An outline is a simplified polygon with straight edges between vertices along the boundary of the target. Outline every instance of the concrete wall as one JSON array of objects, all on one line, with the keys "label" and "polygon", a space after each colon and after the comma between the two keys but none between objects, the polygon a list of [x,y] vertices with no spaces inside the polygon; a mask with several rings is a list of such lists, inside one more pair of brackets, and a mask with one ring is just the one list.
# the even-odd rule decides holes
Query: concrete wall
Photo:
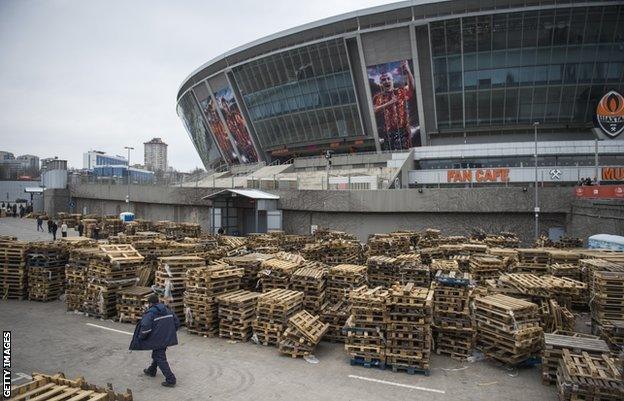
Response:
[{"label": "concrete wall", "polygon": [[579,237],[585,240],[592,235],[602,233],[624,236],[624,200],[579,200],[573,202],[570,214],[568,215],[567,228],[568,235]]},{"label": "concrete wall", "polygon": [[[355,233],[363,242],[370,234],[401,229],[421,229],[432,227],[441,228],[445,234],[468,235],[477,230],[489,232],[506,231],[517,232],[525,243],[529,244],[533,236],[533,192],[518,188],[490,187],[486,188],[445,188],[425,189],[421,192],[415,189],[395,190],[345,191],[286,190],[270,191],[281,196],[279,206],[283,211],[283,226],[286,231],[294,233],[308,233],[312,224]],[[131,186],[130,209],[139,218],[199,223],[207,230],[211,224],[208,203],[201,198],[217,190],[205,188],[186,188],[151,186]],[[122,185],[77,184],[71,187],[71,197],[77,204],[75,211],[99,214],[117,214],[127,210],[125,199],[127,188]],[[540,218],[541,230],[546,231],[552,227],[564,227],[573,220],[569,216],[574,200],[571,188],[540,188],[540,204],[542,211]],[[62,205],[63,195],[59,193],[57,205]]]}]

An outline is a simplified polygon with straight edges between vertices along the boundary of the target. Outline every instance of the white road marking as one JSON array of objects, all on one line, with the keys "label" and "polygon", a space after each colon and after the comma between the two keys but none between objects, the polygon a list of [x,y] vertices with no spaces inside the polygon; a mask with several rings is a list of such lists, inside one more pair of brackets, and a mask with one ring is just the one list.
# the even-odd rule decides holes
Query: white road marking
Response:
[{"label": "white road marking", "polygon": [[133,333],[131,332],[124,331],[111,328],[94,324],[90,323],[86,323],[87,326],[95,327],[111,331],[129,335],[133,335]]},{"label": "white road marking", "polygon": [[371,378],[354,375],[350,375],[347,377],[351,378],[356,379],[373,382],[382,384],[391,385],[399,387],[407,388],[424,391],[445,394],[444,390],[433,389],[424,387],[415,386],[399,383],[388,381]]},{"label": "white road marking", "polygon": [[17,377],[12,378],[11,381],[12,383],[16,381],[24,379],[31,380],[32,380],[32,377],[29,375],[24,373],[18,372],[16,372],[15,375]]}]

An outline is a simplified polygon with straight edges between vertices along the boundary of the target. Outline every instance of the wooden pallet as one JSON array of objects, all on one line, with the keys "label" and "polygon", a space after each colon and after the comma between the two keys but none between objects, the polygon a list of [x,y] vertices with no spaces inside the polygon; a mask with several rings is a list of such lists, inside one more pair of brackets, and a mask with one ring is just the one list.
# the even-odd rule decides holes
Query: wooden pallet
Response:
[{"label": "wooden pallet", "polygon": [[116,393],[110,384],[105,388],[93,385],[88,383],[82,378],[72,380],[66,379],[62,373],[53,375],[49,375],[38,373],[32,373],[32,381],[11,388],[12,397],[8,400],[15,401],[27,401],[25,400],[50,401],[72,400],[97,401],[132,401],[133,397],[131,391],[127,389],[125,393]]}]

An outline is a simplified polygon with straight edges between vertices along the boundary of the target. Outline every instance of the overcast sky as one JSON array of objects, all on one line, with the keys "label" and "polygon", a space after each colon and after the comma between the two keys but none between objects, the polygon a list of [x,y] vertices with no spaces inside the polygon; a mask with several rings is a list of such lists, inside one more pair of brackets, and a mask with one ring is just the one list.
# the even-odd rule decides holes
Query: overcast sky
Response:
[{"label": "overcast sky", "polygon": [[184,172],[202,164],[175,110],[175,97],[181,82],[196,68],[210,59],[230,49],[278,31],[341,13],[392,2],[387,0],[317,0],[311,1],[281,0],[189,1],[147,0],[143,1],[33,0],[0,0],[0,149],[19,155],[28,153],[43,157],[58,156],[69,161],[72,167],[82,168],[82,153],[93,148],[115,154],[124,154],[123,146],[134,146],[131,162],[143,162],[143,142],[158,136],[169,144],[169,164]]}]

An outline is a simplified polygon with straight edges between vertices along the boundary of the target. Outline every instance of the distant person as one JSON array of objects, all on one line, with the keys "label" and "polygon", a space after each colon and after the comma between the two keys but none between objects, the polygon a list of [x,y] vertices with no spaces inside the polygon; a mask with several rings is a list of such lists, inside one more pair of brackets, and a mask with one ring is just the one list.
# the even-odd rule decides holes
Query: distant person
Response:
[{"label": "distant person", "polygon": [[13,204],[12,209],[13,216],[14,218],[17,217],[17,205],[15,204]]},{"label": "distant person", "polygon": [[66,223],[67,222],[63,222],[61,226],[61,234],[63,238],[67,237],[68,231],[68,227]]},{"label": "distant person", "polygon": [[52,221],[52,230],[53,240],[56,240],[56,233],[57,235],[58,226],[56,222]]},{"label": "distant person", "polygon": [[20,205],[19,212],[20,218],[23,218],[25,214],[25,209],[23,205]]},{"label": "distant person", "polygon": [[93,228],[93,237],[95,240],[99,240],[99,235],[100,229],[98,224],[95,224]]},{"label": "distant person", "polygon": [[83,221],[80,221],[77,226],[77,228],[80,238],[83,234],[84,230],[84,226],[82,222]]},{"label": "distant person", "polygon": [[218,234],[222,235],[225,234],[225,229],[224,227],[220,227],[218,230]]},{"label": "distant person", "polygon": [[38,232],[41,231],[43,232],[44,230],[42,226],[43,222],[43,220],[41,216],[38,216],[36,220],[37,224],[37,230]]},{"label": "distant person", "polygon": [[176,315],[167,306],[159,302],[158,294],[151,294],[148,299],[149,307],[139,323],[136,326],[129,350],[152,350],[152,361],[149,367],[142,371],[147,375],[155,378],[158,367],[163,374],[166,380],[161,384],[166,387],[174,387],[176,383],[176,378],[169,365],[166,356],[167,347],[177,345],[178,341],[176,333],[180,326],[180,322]]},{"label": "distant person", "polygon": [[48,219],[47,222],[48,233],[52,233],[52,224],[54,222],[50,219]]}]

